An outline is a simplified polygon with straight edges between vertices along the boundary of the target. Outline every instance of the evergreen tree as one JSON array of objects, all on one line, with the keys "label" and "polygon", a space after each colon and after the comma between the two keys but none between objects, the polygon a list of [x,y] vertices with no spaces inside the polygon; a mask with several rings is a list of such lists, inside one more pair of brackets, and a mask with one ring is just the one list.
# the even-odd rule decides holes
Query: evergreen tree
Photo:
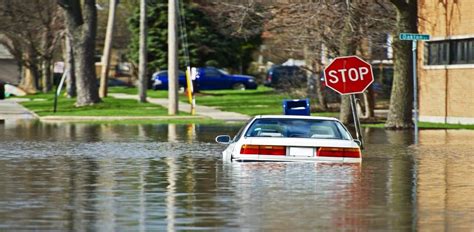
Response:
[{"label": "evergreen tree", "polygon": [[[236,70],[241,69],[245,71],[252,58],[251,54],[260,44],[259,36],[253,38],[247,39],[231,37],[223,35],[214,27],[207,15],[202,12],[196,4],[191,1],[184,1],[179,14],[184,15],[186,22],[186,31],[191,65],[195,67],[210,66],[224,67]],[[167,11],[167,1],[161,0],[148,1],[148,73],[152,73],[158,70],[162,70],[167,68],[167,22],[168,18]],[[138,62],[139,16],[139,12],[137,8],[133,15],[129,20],[129,25],[132,32],[132,40],[129,55],[132,61]],[[179,61],[180,69],[184,70],[185,63],[184,48],[182,43],[184,34],[179,33]]]}]

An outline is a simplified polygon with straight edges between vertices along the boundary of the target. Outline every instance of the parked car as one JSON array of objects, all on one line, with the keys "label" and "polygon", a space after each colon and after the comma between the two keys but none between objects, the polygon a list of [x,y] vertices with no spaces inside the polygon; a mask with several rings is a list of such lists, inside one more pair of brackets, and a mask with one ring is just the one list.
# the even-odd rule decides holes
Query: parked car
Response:
[{"label": "parked car", "polygon": [[221,135],[216,137],[216,142],[229,145],[222,153],[223,159],[227,161],[288,161],[311,162],[361,162],[361,150],[360,152],[361,141],[353,139],[348,131],[341,122],[334,118],[307,116],[283,115],[265,115],[261,116],[256,116],[246,125],[241,129],[233,139],[228,135]]},{"label": "parked car", "polygon": [[[199,90],[206,90],[229,89],[257,89],[257,84],[254,77],[245,75],[237,75],[228,73],[223,70],[212,67],[202,67],[197,69],[197,74],[196,78],[194,82],[194,86]],[[163,89],[168,89],[168,71],[161,71],[156,73],[152,77],[152,85],[154,90]],[[184,71],[179,71],[178,77],[179,81],[179,86],[184,87],[186,86],[186,79]]]},{"label": "parked car", "polygon": [[302,87],[307,84],[307,79],[306,72],[298,66],[293,66],[275,65],[268,70],[265,82],[265,86],[277,88]]}]

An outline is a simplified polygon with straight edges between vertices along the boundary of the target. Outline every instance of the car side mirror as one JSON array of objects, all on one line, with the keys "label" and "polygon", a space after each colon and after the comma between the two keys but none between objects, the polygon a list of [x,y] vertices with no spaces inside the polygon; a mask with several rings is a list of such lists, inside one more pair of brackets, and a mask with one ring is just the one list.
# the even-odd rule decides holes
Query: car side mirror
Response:
[{"label": "car side mirror", "polygon": [[362,142],[360,140],[356,139],[352,140],[360,147],[362,147]]},{"label": "car side mirror", "polygon": [[231,137],[228,135],[220,135],[216,137],[215,140],[217,143],[224,144],[230,144],[232,141]]}]

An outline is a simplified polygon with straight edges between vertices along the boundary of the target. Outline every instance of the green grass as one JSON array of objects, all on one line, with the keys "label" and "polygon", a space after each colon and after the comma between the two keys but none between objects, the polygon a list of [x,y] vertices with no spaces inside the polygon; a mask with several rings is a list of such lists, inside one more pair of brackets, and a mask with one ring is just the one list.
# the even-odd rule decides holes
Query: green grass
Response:
[{"label": "green grass", "polygon": [[[272,89],[267,87],[260,87],[256,90],[247,90],[243,91],[239,90],[224,90],[202,91],[196,94],[196,104],[215,107],[223,111],[236,112],[252,116],[262,114],[282,114],[282,103],[283,99],[289,99],[292,97],[278,93]],[[147,97],[158,98],[168,98],[168,91],[164,90],[147,90]],[[137,94],[137,88],[132,88],[115,87],[110,89],[110,93],[118,93]],[[189,101],[184,93],[179,93],[179,100],[183,102]]]},{"label": "green grass", "polygon": [[[283,94],[277,92],[271,88],[261,86],[255,90],[247,90],[243,91],[237,90],[224,90],[202,91],[196,95],[196,104],[215,107],[223,111],[236,112],[251,116],[263,114],[274,114],[278,115],[282,114],[283,109],[282,106],[284,99],[292,99],[293,97]],[[137,94],[137,89],[135,88],[114,87],[109,89],[110,93],[116,93]],[[147,95],[148,97],[157,98],[168,98],[168,91],[164,90],[160,90],[156,91],[152,90],[148,90]],[[311,114],[314,116],[338,117],[339,113],[337,112],[320,112]],[[188,100],[184,93],[180,93],[179,96],[180,101],[187,102]]]},{"label": "green grass", "polygon": [[[108,93],[121,93],[134,95],[138,95],[138,88],[132,87],[112,87],[108,88]],[[164,90],[156,90],[158,91],[151,90],[147,90],[147,95],[148,97],[157,98],[168,98],[168,91]]]},{"label": "green grass", "polygon": [[262,114],[282,114],[282,103],[283,99],[290,99],[291,97],[277,92],[270,88],[264,87],[260,87],[256,90],[247,90],[243,91],[237,90],[226,90],[204,91],[196,96],[196,103],[208,106],[213,106],[223,111],[227,111],[240,113],[252,116]]},{"label": "green grass", "polygon": [[[474,130],[474,124],[467,125],[457,124],[451,124],[437,123],[423,122],[419,122],[418,126],[419,126],[420,129],[467,129]],[[375,128],[384,128],[384,124],[382,123],[378,123],[376,124],[362,124],[362,127]]]},{"label": "green grass", "polygon": [[[53,115],[58,116],[164,116],[168,114],[167,109],[158,105],[147,103],[139,103],[134,100],[116,99],[110,97],[103,99],[101,103],[92,106],[74,107],[75,99],[70,99],[62,96],[58,98],[58,104],[56,113],[53,112],[53,103],[54,95],[50,93],[48,94],[38,94],[25,97],[31,99],[31,101],[22,102],[22,105],[33,111],[40,116],[49,116]],[[181,113],[181,115],[190,115],[186,113]]]},{"label": "green grass", "polygon": [[339,112],[317,112],[315,113],[311,113],[312,116],[316,116],[329,117],[333,117],[338,118],[339,116]]}]

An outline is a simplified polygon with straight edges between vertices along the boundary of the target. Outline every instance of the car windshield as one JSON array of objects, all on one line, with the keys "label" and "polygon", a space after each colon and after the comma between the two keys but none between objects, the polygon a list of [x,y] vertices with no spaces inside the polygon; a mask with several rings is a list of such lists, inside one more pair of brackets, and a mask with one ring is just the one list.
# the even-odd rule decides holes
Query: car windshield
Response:
[{"label": "car windshield", "polygon": [[350,137],[346,129],[337,121],[332,120],[285,118],[262,118],[255,120],[246,132],[246,137],[286,137],[303,138],[326,139],[341,139],[348,140]]}]

